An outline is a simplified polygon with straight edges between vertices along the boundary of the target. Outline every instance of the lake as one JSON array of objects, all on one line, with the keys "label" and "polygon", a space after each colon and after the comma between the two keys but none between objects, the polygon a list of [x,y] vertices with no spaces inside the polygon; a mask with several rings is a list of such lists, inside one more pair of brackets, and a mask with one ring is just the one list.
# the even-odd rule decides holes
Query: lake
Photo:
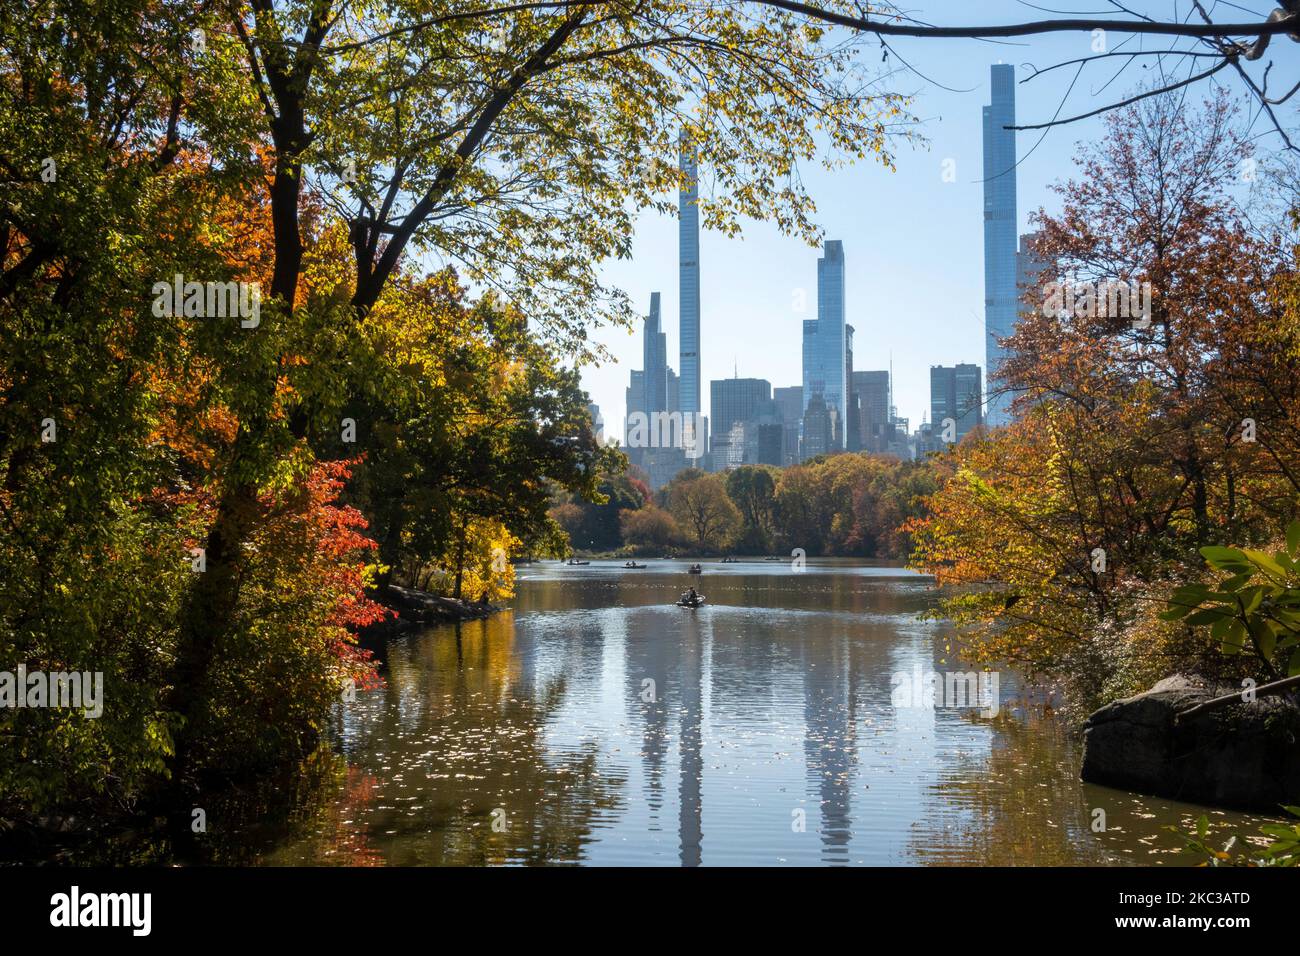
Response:
[{"label": "lake", "polygon": [[[408,865],[503,864],[678,865],[952,865],[1187,864],[1180,838],[1163,827],[1188,825],[1205,812],[1221,838],[1252,832],[1259,819],[1080,783],[1080,747],[1038,693],[1029,702],[1017,677],[1005,671],[974,686],[946,677],[937,707],[915,694],[931,674],[970,672],[950,655],[951,628],[919,617],[934,601],[930,580],[901,569],[811,559],[801,572],[787,562],[705,563],[703,575],[686,575],[687,562],[649,560],[646,570],[624,570],[617,561],[572,568],[555,562],[521,567],[513,607],[488,619],[395,637],[381,650],[387,686],[340,706],[333,732],[337,762],[310,807],[273,835],[248,832],[251,861],[266,864]],[[698,611],[672,606],[678,595],[693,584],[708,598]]]}]

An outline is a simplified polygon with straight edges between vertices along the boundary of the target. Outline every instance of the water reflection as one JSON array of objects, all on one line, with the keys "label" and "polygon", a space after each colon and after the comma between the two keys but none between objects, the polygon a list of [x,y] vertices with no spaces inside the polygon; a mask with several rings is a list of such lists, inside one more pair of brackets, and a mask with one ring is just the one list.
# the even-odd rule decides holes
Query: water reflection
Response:
[{"label": "water reflection", "polygon": [[[1200,810],[1079,784],[1076,747],[1055,721],[1036,706],[982,720],[970,711],[897,708],[890,703],[892,673],[944,668],[944,627],[917,619],[931,598],[923,581],[893,569],[813,568],[795,575],[785,563],[732,565],[707,571],[700,585],[710,602],[698,612],[670,606],[685,585],[684,565],[646,569],[537,567],[523,576],[513,613],[394,640],[386,649],[387,686],[340,710],[332,738],[345,767],[323,784],[324,797],[285,833],[248,837],[259,862],[359,865],[562,864],[1044,864],[1180,862],[1177,838],[1160,830]],[[1225,830],[1250,822],[1239,814],[1214,816]],[[1107,830],[1093,831],[1096,808],[1107,810]],[[1004,704],[1017,690],[1003,679]]]}]

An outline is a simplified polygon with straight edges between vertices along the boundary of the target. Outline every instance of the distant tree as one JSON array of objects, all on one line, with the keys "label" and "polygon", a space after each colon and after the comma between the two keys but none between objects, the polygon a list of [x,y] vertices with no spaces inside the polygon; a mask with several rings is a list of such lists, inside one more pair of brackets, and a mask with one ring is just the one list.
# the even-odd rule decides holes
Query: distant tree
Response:
[{"label": "distant tree", "polygon": [[767,553],[772,549],[773,513],[775,500],[776,480],[780,470],[767,466],[746,465],[729,471],[726,476],[726,492],[739,511],[741,518],[741,527],[735,543],[735,549],[746,554]]},{"label": "distant tree", "polygon": [[701,474],[697,476],[677,477],[667,487],[669,510],[696,547],[702,551],[715,551],[728,547],[740,524],[740,513],[727,494],[724,478],[713,474]]},{"label": "distant tree", "polygon": [[682,533],[676,521],[669,512],[650,503],[644,508],[637,510],[625,510],[621,512],[620,519],[623,541],[635,549],[659,553],[678,545],[682,539]]}]

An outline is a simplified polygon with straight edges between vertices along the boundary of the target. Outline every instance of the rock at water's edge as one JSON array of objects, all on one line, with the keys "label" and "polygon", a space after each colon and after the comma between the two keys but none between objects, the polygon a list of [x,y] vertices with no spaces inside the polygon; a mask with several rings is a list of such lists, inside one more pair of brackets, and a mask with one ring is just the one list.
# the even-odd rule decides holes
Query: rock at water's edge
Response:
[{"label": "rock at water's edge", "polygon": [[1220,807],[1279,814],[1281,804],[1300,804],[1300,708],[1294,695],[1263,696],[1252,702],[1234,702],[1176,723],[1174,716],[1210,699],[1241,690],[1178,674],[1163,680],[1144,693],[1110,703],[1092,714],[1085,725],[1082,779],[1092,783]]}]

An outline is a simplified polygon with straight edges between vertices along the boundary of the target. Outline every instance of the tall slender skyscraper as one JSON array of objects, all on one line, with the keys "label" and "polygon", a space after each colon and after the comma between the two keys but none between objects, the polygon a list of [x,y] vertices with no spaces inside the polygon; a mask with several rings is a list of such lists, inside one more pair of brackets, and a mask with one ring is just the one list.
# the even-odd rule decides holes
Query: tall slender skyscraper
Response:
[{"label": "tall slender skyscraper", "polygon": [[845,320],[845,261],[842,241],[828,239],[824,245],[824,254],[818,261],[818,318],[803,322],[803,401],[805,416],[814,394],[821,394],[825,406],[817,408],[817,416],[828,415],[832,422],[833,446],[844,449],[846,442],[847,405],[849,392],[846,376],[848,361],[848,333]]},{"label": "tall slender skyscraper", "polygon": [[1017,191],[1015,131],[1009,128],[1015,124],[1015,86],[1013,65],[999,64],[991,66],[991,104],[983,108],[983,148],[986,346],[985,378],[989,388],[984,418],[991,428],[1008,423],[1008,396],[995,394],[998,389],[997,373],[1005,354],[998,340],[1010,335],[1019,313],[1019,298],[1017,288]]},{"label": "tall slender skyscraper", "polygon": [[697,167],[694,151],[683,130],[679,140],[679,162],[686,184],[679,192],[679,245],[680,319],[680,411],[684,413],[701,413],[699,230]]},{"label": "tall slender skyscraper", "polygon": [[644,411],[648,413],[669,411],[668,396],[666,350],[666,335],[662,331],[660,311],[660,293],[652,291],[650,309],[645,323],[643,347],[643,367],[645,375],[644,396]]}]

